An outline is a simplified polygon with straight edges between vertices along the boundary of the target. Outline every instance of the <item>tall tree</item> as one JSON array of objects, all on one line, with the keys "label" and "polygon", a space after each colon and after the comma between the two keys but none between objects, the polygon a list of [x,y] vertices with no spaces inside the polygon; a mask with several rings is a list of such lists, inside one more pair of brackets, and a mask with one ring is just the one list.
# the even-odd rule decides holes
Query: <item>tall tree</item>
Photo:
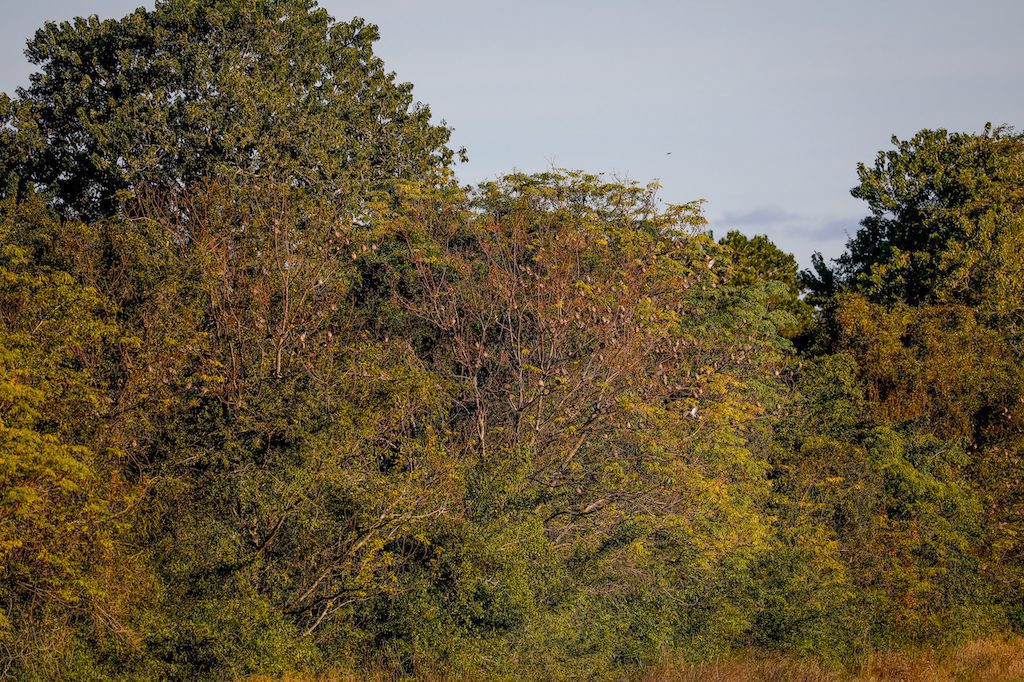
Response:
[{"label": "tall tree", "polygon": [[[584,173],[552,172],[533,176],[513,175],[482,186],[461,211],[434,194],[410,196],[397,225],[413,268],[395,271],[397,303],[424,327],[419,346],[432,367],[454,388],[450,446],[463,463],[467,485],[460,547],[439,546],[433,560],[445,568],[431,584],[449,586],[452,573],[468,585],[448,608],[457,609],[451,632],[465,632],[457,617],[487,624],[466,634],[476,651],[499,637],[512,638],[518,656],[537,661],[545,676],[562,676],[572,669],[571,651],[585,651],[596,670],[613,669],[616,660],[645,660],[661,647],[686,644],[711,650],[738,636],[746,626],[734,581],[764,544],[767,527],[757,504],[766,492],[763,460],[749,447],[749,430],[777,403],[777,371],[788,345],[779,333],[793,318],[772,309],[764,286],[731,287],[735,274],[725,250],[708,236],[697,204],[659,208],[653,188],[612,182]],[[411,623],[406,638],[437,642],[430,633]],[[464,539],[480,533],[486,538],[478,552]]]},{"label": "tall tree", "polygon": [[[959,303],[1017,310],[1024,290],[1024,192],[1024,136],[1008,128],[987,126],[981,134],[950,133],[945,130],[923,130],[909,140],[891,139],[895,149],[880,152],[873,165],[858,164],[859,183],[850,193],[867,202],[870,212],[838,261],[837,274],[847,287],[865,294],[877,302],[903,301],[912,304],[931,302]],[[809,278],[813,288],[827,283],[827,277]]]},{"label": "tall tree", "polygon": [[413,102],[411,85],[398,83],[371,49],[378,30],[359,19],[338,23],[312,0],[158,0],[154,10],[140,9],[119,20],[82,19],[42,27],[28,44],[27,56],[40,69],[2,112],[18,154],[0,159],[21,177],[52,193],[63,212],[86,218],[112,214],[118,207],[118,194],[144,184],[169,189],[202,177],[241,171],[253,175],[275,175],[332,199],[357,201],[392,178],[424,180],[441,175],[454,156],[447,145],[450,129],[432,123],[429,108]]},{"label": "tall tree", "polygon": [[774,283],[769,299],[769,305],[772,309],[784,311],[794,318],[793,324],[784,330],[786,337],[793,338],[807,330],[811,323],[812,307],[801,299],[802,285],[794,255],[783,252],[763,234],[750,238],[735,230],[720,238],[719,243],[726,247],[734,274],[731,284],[738,287],[749,287],[767,283]]},{"label": "tall tree", "polygon": [[878,153],[874,166],[859,165],[860,182],[852,194],[867,201],[870,211],[833,270],[817,259],[816,274],[803,274],[822,307],[821,348],[853,355],[874,416],[885,423],[909,425],[943,439],[965,443],[969,455],[962,468],[983,496],[988,536],[982,564],[1001,591],[1008,611],[1019,623],[1024,616],[1019,606],[1024,589],[1024,381],[1024,179],[1024,137],[1008,128],[987,126],[979,135],[925,129],[906,142],[893,138],[894,149]]}]

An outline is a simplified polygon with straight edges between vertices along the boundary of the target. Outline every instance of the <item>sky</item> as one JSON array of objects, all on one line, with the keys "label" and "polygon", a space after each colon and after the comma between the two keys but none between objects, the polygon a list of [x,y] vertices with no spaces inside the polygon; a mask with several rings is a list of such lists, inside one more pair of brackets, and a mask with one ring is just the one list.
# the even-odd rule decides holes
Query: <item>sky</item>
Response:
[{"label": "sky", "polygon": [[[381,27],[377,51],[399,80],[413,82],[415,96],[454,128],[453,143],[467,148],[470,161],[456,168],[461,181],[472,184],[514,170],[530,172],[558,167],[600,172],[641,182],[660,181],[662,200],[679,203],[701,198],[716,236],[732,229],[767,235],[806,266],[814,250],[835,258],[866,211],[850,194],[859,161],[870,163],[894,133],[904,139],[923,127],[978,132],[988,121],[1024,127],[1024,0],[705,0],[320,0],[336,19],[363,17]],[[41,23],[89,13],[112,18],[153,0],[0,0],[0,92],[26,84],[31,68],[22,54],[24,41]]]}]

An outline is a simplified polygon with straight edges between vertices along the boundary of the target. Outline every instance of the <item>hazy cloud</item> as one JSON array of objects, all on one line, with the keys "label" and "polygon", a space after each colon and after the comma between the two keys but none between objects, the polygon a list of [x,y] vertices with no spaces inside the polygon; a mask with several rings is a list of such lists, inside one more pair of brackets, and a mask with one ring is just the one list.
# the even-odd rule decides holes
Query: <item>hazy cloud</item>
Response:
[{"label": "hazy cloud", "polygon": [[727,212],[722,215],[721,222],[738,226],[755,228],[759,225],[772,225],[800,220],[802,216],[798,213],[784,209],[778,206],[764,206],[744,211],[736,212]]}]

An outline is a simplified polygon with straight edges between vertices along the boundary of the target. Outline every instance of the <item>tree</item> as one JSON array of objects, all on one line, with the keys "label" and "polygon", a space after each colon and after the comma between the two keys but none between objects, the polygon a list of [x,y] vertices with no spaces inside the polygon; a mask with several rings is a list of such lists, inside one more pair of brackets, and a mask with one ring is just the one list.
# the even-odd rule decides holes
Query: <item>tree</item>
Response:
[{"label": "tree", "polygon": [[429,108],[413,103],[411,85],[398,83],[371,50],[378,29],[358,19],[339,24],[312,0],[158,0],[153,11],[141,9],[119,20],[78,19],[60,24],[48,23],[29,41],[27,55],[41,69],[31,77],[31,84],[0,110],[17,154],[0,158],[22,180],[52,194],[63,213],[90,219],[116,212],[119,194],[143,185],[170,190],[197,179],[241,171],[251,175],[280,177],[299,187],[356,207],[371,190],[382,189],[390,178],[421,180],[441,177],[454,156],[446,146],[450,130],[431,123]]},{"label": "tree", "polygon": [[629,677],[667,653],[703,658],[746,645],[850,662],[876,648],[929,645],[1024,621],[1024,322],[1023,138],[1002,127],[973,136],[926,130],[860,169],[859,195],[872,211],[835,269],[816,256],[806,303],[793,259],[764,237],[710,236],[699,203],[663,205],[655,188],[580,172],[513,174],[466,189],[451,180],[448,134],[372,54],[375,29],[359,20],[338,24],[311,0],[162,0],[119,20],[48,24],[28,45],[39,71],[15,99],[0,99],[0,674],[34,678],[210,679],[339,672],[488,679]]},{"label": "tree", "polygon": [[1018,310],[1024,289],[1024,176],[1024,137],[1009,128],[987,126],[981,134],[951,133],[944,130],[923,130],[906,142],[893,137],[894,150],[879,152],[873,166],[858,165],[859,184],[850,193],[866,201],[871,212],[838,261],[838,275],[847,287],[863,293],[876,302],[959,303],[1007,312]]},{"label": "tree", "polygon": [[[708,236],[697,204],[658,209],[653,187],[608,182],[599,176],[558,171],[530,176],[516,174],[482,186],[461,206],[434,192],[410,191],[395,226],[414,268],[395,268],[393,289],[425,360],[453,389],[450,448],[459,455],[467,484],[460,541],[483,534],[487,542],[438,547],[434,560],[446,569],[434,575],[433,590],[456,582],[479,592],[443,591],[437,602],[456,610],[450,631],[460,632],[458,616],[482,625],[465,633],[470,651],[497,645],[495,637],[514,638],[519,658],[544,661],[544,675],[564,675],[573,665],[570,651],[585,650],[595,670],[613,669],[617,660],[646,659],[661,647],[686,643],[713,651],[745,628],[731,575],[739,573],[764,544],[766,528],[757,503],[765,493],[763,461],[748,447],[748,433],[759,415],[773,408],[776,371],[787,347],[778,330],[793,320],[770,309],[763,287],[728,287],[735,274],[723,249]],[[430,640],[421,656],[452,648],[452,640]],[[410,624],[409,639],[429,636]]]},{"label": "tree", "polygon": [[[317,650],[342,658],[357,642],[356,605],[395,589],[395,576],[415,538],[433,521],[446,515],[453,482],[443,434],[448,393],[403,338],[380,338],[369,332],[359,291],[361,274],[377,256],[380,228],[355,223],[333,202],[297,199],[293,187],[270,181],[236,182],[212,181],[188,186],[175,193],[141,191],[107,248],[135,282],[150,279],[143,296],[121,286],[124,323],[139,339],[126,371],[124,403],[137,405],[132,455],[150,494],[138,514],[147,520],[141,541],[149,547],[168,598],[161,606],[174,624],[173,633],[151,639],[150,650],[176,674],[219,671],[240,674],[287,668],[311,659]],[[238,631],[233,639],[210,636],[211,629]],[[123,235],[135,235],[147,246],[140,248]]]},{"label": "tree", "polygon": [[779,249],[764,234],[750,238],[734,230],[718,241],[726,248],[735,273],[732,284],[738,287],[750,287],[767,284],[771,289],[770,308],[784,311],[793,317],[795,324],[785,329],[783,333],[788,338],[795,338],[810,327],[812,308],[801,299],[802,287],[795,258]]},{"label": "tree", "polygon": [[755,643],[824,652],[839,658],[866,654],[872,649],[948,641],[990,628],[1002,615],[980,571],[982,501],[962,472],[967,457],[960,441],[940,439],[911,423],[893,424],[876,417],[851,353],[820,356],[804,364],[796,374],[797,386],[785,415],[773,429],[777,449],[772,457],[777,546],[766,556],[761,589],[756,597],[761,606]]},{"label": "tree", "polygon": [[816,260],[817,277],[805,272],[820,308],[819,349],[854,356],[875,419],[964,444],[969,455],[961,467],[981,495],[988,534],[982,563],[1012,617],[1019,621],[1024,582],[1024,512],[1020,503],[1024,482],[1024,338],[1021,325],[1024,308],[1024,137],[1008,128],[987,126],[980,135],[923,130],[908,141],[893,140],[896,149],[880,152],[873,167],[859,166],[860,183],[852,194],[867,201],[871,212],[832,271]]},{"label": "tree", "polygon": [[136,499],[136,491],[119,473],[120,440],[107,431],[112,410],[105,381],[109,352],[124,342],[120,328],[110,319],[110,300],[75,276],[69,244],[84,248],[94,240],[89,227],[56,219],[38,196],[25,201],[0,200],[0,605],[0,668],[50,677],[78,670],[76,659],[99,657],[105,651],[134,648],[139,643],[140,595],[152,588],[150,577],[130,547],[124,515]]}]

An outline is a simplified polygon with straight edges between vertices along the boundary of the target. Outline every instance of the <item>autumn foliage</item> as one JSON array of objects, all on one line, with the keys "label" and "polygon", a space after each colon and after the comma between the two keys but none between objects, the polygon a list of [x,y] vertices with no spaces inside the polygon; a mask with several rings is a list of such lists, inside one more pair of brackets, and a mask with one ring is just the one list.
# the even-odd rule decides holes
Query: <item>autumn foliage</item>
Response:
[{"label": "autumn foliage", "polygon": [[0,103],[0,673],[27,679],[166,679],[403,677],[478,679],[648,678],[711,679],[884,679],[926,669],[960,680],[972,666],[1011,676],[1024,622],[1024,350],[1021,321],[1024,254],[1024,140],[1007,127],[968,135],[926,130],[862,167],[857,189],[871,211],[843,257],[804,272],[765,237],[711,236],[698,203],[665,204],[656,187],[571,170],[507,176],[461,188],[452,175],[448,134],[371,53],[377,29],[360,21],[336,22],[310,0],[165,0],[120,20],[46,25],[29,43],[33,84]]}]

